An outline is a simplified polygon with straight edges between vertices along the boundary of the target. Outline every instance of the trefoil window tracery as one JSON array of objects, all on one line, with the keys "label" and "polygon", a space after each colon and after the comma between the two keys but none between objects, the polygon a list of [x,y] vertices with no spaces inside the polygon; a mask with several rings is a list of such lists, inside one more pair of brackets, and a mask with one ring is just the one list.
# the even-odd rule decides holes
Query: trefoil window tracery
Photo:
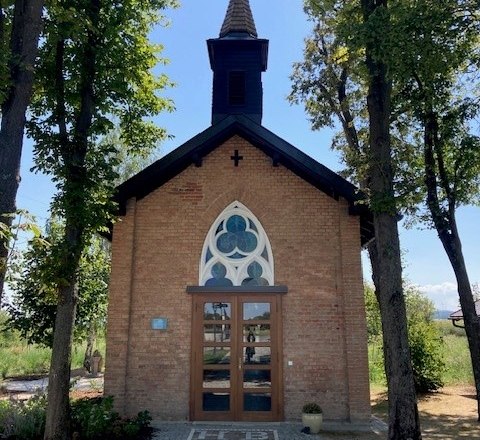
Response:
[{"label": "trefoil window tracery", "polygon": [[269,286],[274,285],[274,262],[269,240],[261,224],[251,211],[242,204],[237,201],[228,206],[219,216],[212,225],[208,233],[203,247],[200,265],[200,274],[199,285],[204,286]]}]

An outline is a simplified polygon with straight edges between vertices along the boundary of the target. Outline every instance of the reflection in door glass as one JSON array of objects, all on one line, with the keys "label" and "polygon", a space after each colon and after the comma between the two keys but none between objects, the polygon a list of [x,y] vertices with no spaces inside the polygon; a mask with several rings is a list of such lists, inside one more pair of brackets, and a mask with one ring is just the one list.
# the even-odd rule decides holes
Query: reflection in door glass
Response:
[{"label": "reflection in door glass", "polygon": [[204,327],[204,342],[230,342],[231,332],[231,326],[228,324],[205,324]]},{"label": "reflection in door glass", "polygon": [[271,370],[244,370],[244,374],[243,379],[244,388],[271,388]]},{"label": "reflection in door glass", "polygon": [[269,365],[271,362],[271,347],[254,347],[248,346],[243,348],[243,355],[244,363],[248,365],[260,364],[265,365]]},{"label": "reflection in door glass", "polygon": [[271,394],[267,393],[258,393],[252,394],[248,393],[244,393],[244,397],[243,408],[244,411],[271,411],[272,407],[271,402]]},{"label": "reflection in door glass", "polygon": [[230,370],[203,370],[203,388],[230,388]]},{"label": "reflection in door glass", "polygon": [[203,393],[203,398],[202,407],[203,411],[229,411],[230,407],[230,395],[226,393],[211,393],[205,392],[207,393]]},{"label": "reflection in door glass", "polygon": [[270,303],[243,303],[243,320],[270,320]]},{"label": "reflection in door glass", "polygon": [[210,303],[204,303],[204,320],[227,320],[231,319],[231,304],[223,302],[214,302]]},{"label": "reflection in door glass", "polygon": [[230,365],[230,347],[204,347],[203,363],[210,365],[219,364],[223,364]]},{"label": "reflection in door glass", "polygon": [[264,324],[250,325],[243,325],[243,342],[270,342],[270,324]]}]

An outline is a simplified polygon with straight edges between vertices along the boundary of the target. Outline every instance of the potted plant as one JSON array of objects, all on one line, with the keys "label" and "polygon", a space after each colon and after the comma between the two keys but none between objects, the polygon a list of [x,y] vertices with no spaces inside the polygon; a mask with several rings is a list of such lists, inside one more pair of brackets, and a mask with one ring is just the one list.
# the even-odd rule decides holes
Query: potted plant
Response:
[{"label": "potted plant", "polygon": [[319,433],[320,431],[323,419],[323,412],[321,407],[316,403],[308,403],[303,406],[302,413],[302,422],[304,426],[310,428],[310,433],[315,434]]}]

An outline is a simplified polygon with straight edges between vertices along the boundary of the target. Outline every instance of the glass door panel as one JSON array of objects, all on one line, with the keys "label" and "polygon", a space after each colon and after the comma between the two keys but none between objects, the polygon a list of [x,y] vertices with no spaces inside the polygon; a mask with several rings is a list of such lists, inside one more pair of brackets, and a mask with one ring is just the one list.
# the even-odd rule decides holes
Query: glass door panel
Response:
[{"label": "glass door panel", "polygon": [[202,410],[206,412],[219,412],[219,411],[223,412],[230,411],[230,393],[225,393],[203,392],[202,395]]},{"label": "glass door panel", "polygon": [[274,333],[275,320],[272,315],[276,309],[274,300],[268,301],[244,298],[241,302],[241,311],[240,316],[242,331],[241,351],[243,364],[242,385],[242,405],[243,419],[249,420],[254,417],[259,420],[271,420],[275,418],[272,400],[272,337]]},{"label": "glass door panel", "polygon": [[243,326],[243,342],[270,342],[270,324],[258,324],[256,325],[248,324]]},{"label": "glass door panel", "polygon": [[253,389],[262,388],[271,388],[271,370],[254,370],[250,369],[244,371],[243,380],[243,385],[244,389],[248,389],[255,388]]},{"label": "glass door panel", "polygon": [[270,316],[271,304],[269,303],[245,302],[243,305],[243,320],[247,321],[248,320],[269,320]]},{"label": "glass door panel", "polygon": [[251,347],[253,346],[248,346],[243,348],[243,353],[244,365],[271,365],[271,348],[262,346],[262,347],[257,346]]},{"label": "glass door panel", "polygon": [[263,412],[270,412],[272,409],[272,398],[270,393],[245,393],[243,401],[243,411],[248,412],[248,411]]},{"label": "glass door panel", "polygon": [[222,346],[218,347],[203,347],[203,365],[230,365],[230,357],[231,351],[230,347],[226,346]]},{"label": "glass door panel", "polygon": [[208,302],[204,303],[204,320],[220,320],[222,321],[229,320],[231,316],[231,303],[227,302],[218,301],[216,302]]},{"label": "glass door panel", "polygon": [[220,388],[225,389],[230,388],[230,370],[211,370],[205,369],[203,372],[203,389],[212,388]]},{"label": "glass door panel", "polygon": [[193,360],[192,369],[192,420],[217,420],[272,421],[281,419],[279,396],[279,364],[278,345],[280,341],[278,334],[279,318],[278,314],[280,297],[272,295],[238,294],[212,294],[194,296]]},{"label": "glass door panel", "polygon": [[218,342],[222,343],[231,341],[231,324],[204,324],[203,328],[204,340],[206,342]]}]

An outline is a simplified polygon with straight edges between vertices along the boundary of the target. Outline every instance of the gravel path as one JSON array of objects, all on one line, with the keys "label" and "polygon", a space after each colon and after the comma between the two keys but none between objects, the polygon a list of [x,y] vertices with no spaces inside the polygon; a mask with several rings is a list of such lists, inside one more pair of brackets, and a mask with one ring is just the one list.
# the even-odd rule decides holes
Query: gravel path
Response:
[{"label": "gravel path", "polygon": [[[48,385],[48,377],[32,380],[24,380],[10,379],[4,380],[1,384],[2,390],[8,394],[14,394],[17,399],[24,400],[29,398],[33,395],[37,393],[45,392]],[[82,377],[78,376],[71,378],[71,384],[72,390],[79,391],[103,390],[103,375],[99,375],[98,377],[90,377],[86,376]]]}]

